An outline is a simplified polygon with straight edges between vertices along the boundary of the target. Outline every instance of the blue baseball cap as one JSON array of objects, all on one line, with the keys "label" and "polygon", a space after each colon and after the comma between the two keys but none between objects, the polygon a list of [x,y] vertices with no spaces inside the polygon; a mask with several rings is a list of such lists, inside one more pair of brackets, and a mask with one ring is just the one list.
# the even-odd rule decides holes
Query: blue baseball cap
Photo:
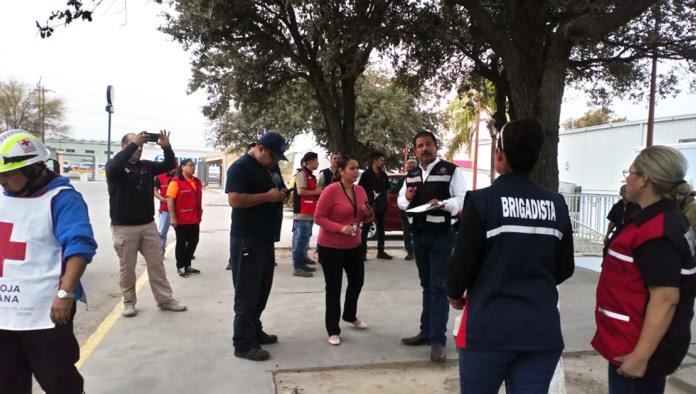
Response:
[{"label": "blue baseball cap", "polygon": [[268,132],[259,139],[258,144],[262,146],[270,151],[274,159],[279,161],[282,160],[289,160],[285,157],[284,152],[287,148],[285,139],[279,134],[275,132]]}]

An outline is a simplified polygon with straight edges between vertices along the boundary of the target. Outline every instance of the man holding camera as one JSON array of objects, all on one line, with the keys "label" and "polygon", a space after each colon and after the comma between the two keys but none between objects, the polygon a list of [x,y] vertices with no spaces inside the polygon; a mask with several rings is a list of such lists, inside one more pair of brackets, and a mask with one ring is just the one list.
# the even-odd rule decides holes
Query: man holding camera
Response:
[{"label": "man holding camera", "polygon": [[[109,196],[111,224],[114,248],[120,260],[120,285],[123,295],[124,309],[122,313],[124,317],[134,317],[137,313],[135,308],[136,298],[136,282],[135,269],[138,251],[145,257],[150,285],[159,309],[179,312],[188,309],[174,299],[172,290],[167,278],[163,262],[164,256],[160,247],[160,237],[154,222],[154,195],[153,182],[154,176],[167,172],[175,167],[175,156],[169,142],[169,134],[165,129],[158,134],[142,132],[138,134],[130,133],[124,135],[121,141],[122,150],[106,163],[106,174]],[[143,146],[147,142],[156,142],[163,148],[164,162],[140,160]]]}]

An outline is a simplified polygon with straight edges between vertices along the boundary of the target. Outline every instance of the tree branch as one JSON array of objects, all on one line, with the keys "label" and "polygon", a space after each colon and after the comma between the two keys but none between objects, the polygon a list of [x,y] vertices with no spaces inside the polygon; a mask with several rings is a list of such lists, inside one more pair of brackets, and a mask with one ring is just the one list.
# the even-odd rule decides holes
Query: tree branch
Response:
[{"label": "tree branch", "polygon": [[483,34],[491,44],[495,52],[502,57],[511,56],[512,49],[504,32],[493,20],[489,14],[482,5],[479,0],[459,0],[460,2],[468,11],[477,28],[480,29]]},{"label": "tree branch", "polygon": [[635,0],[631,1],[626,1],[623,6],[618,8],[613,12],[601,15],[597,15],[591,12],[588,12],[581,16],[571,19],[563,26],[559,29],[564,36],[569,39],[574,40],[586,37],[590,38],[599,39],[605,35],[615,30],[622,25],[646,11],[649,7],[658,2],[658,0]]}]

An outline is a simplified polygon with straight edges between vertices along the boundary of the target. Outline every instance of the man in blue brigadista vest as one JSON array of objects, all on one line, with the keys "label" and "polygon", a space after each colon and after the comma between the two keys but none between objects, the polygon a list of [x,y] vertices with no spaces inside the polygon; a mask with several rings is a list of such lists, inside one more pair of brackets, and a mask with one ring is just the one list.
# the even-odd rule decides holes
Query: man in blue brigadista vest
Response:
[{"label": "man in blue brigadista vest", "polygon": [[431,345],[431,362],[441,362],[445,360],[446,328],[449,310],[445,285],[445,276],[448,262],[453,246],[453,226],[462,207],[466,190],[464,174],[455,164],[440,159],[437,155],[438,146],[436,138],[431,132],[421,131],[416,134],[413,141],[416,156],[420,165],[408,173],[397,200],[400,209],[405,210],[432,203],[432,209],[418,213],[407,213],[412,232],[415,255],[422,292],[422,308],[419,333],[412,337],[402,339],[402,343],[409,346]]}]

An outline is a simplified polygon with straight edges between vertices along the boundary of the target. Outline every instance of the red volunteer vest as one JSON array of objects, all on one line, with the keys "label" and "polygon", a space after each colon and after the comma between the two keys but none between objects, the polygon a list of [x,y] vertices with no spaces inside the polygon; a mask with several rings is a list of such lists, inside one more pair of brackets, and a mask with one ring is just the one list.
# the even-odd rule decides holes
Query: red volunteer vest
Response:
[{"label": "red volunteer vest", "polygon": [[[300,202],[300,209],[299,214],[305,214],[314,215],[319,196],[316,195],[312,196],[299,196]],[[317,178],[309,171],[303,168],[303,170],[307,178],[307,185],[306,190],[315,190],[317,186]]]},{"label": "red volunteer vest", "polygon": [[[159,192],[162,197],[166,197],[167,190],[169,183],[175,177],[171,177],[166,173],[162,173],[157,176],[160,184]],[[167,212],[168,208],[166,200],[164,201],[160,201],[160,205],[159,212]]]},{"label": "red volunteer vest", "polygon": [[596,293],[597,303],[595,313],[597,330],[591,345],[612,364],[621,365],[613,358],[631,353],[634,349],[638,341],[644,321],[645,310],[649,296],[649,292],[645,285],[640,272],[634,261],[633,251],[651,239],[663,237],[665,233],[665,213],[661,212],[639,226],[632,220],[626,223],[611,243],[603,260],[601,272]]},{"label": "red volunteer vest", "polygon": [[178,179],[180,178],[176,177],[171,180],[178,184],[178,193],[175,199],[175,210],[177,221],[179,225],[198,224],[201,222],[202,212],[202,186],[201,181],[194,177],[196,187],[195,191],[187,181]]}]

